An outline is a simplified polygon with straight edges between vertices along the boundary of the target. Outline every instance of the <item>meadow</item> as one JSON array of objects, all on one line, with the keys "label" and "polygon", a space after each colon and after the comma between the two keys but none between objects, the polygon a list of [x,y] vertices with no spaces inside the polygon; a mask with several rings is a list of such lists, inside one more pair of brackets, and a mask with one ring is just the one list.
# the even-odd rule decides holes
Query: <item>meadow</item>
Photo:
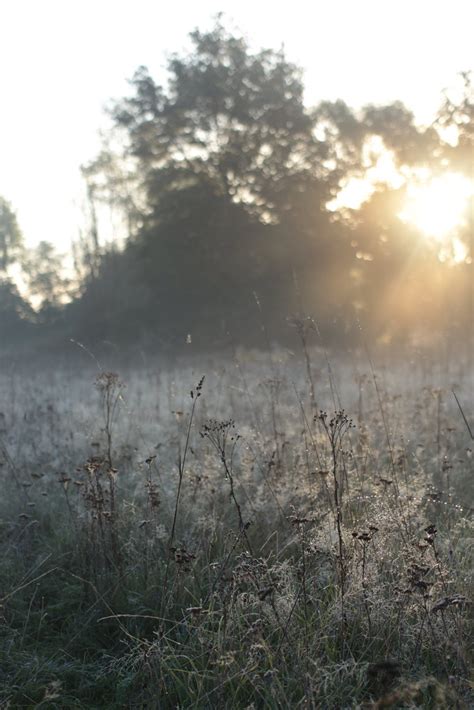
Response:
[{"label": "meadow", "polygon": [[3,490],[0,505],[0,708],[466,708],[473,707],[472,664],[472,423],[472,373],[469,360],[407,350],[397,357],[361,350],[339,355],[305,345],[292,350],[270,346],[267,352],[240,351],[219,360],[201,356],[164,363],[150,355],[122,366],[84,351],[57,366],[28,368],[4,357],[0,379],[0,472]]}]

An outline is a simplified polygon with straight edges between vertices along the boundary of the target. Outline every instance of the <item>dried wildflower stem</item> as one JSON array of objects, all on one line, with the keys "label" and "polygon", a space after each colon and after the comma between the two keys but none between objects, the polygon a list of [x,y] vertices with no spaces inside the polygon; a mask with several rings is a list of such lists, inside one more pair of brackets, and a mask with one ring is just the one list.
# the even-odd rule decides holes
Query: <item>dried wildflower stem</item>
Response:
[{"label": "dried wildflower stem", "polygon": [[21,484],[16,466],[7,449],[3,442],[0,442],[0,452],[7,463],[12,474],[13,479],[17,488],[22,494],[26,502],[29,500],[29,496],[27,488]]},{"label": "dried wildflower stem", "polygon": [[248,550],[251,555],[254,556],[253,550],[247,534],[248,523],[245,523],[242,514],[241,507],[236,497],[235,491],[232,461],[229,466],[224,451],[221,455],[221,461],[224,467],[230,486],[230,496],[233,501],[235,507],[238,515],[239,525],[239,529],[242,533],[245,539]]},{"label": "dried wildflower stem", "polygon": [[341,399],[329,357],[328,351],[325,345],[318,325],[314,318],[310,318],[312,329],[317,333],[321,347],[324,353],[328,375],[328,377],[333,404],[335,410],[342,409]]},{"label": "dried wildflower stem", "polygon": [[[175,502],[172,525],[170,535],[168,546],[170,552],[174,542],[178,517],[178,513],[181,493],[187,455],[189,447],[190,437],[197,401],[201,395],[204,381],[203,375],[196,388],[196,392],[191,391],[190,395],[193,402],[191,409],[184,448],[183,455],[179,454],[178,465],[178,484]],[[170,562],[171,557],[168,555],[167,559],[163,584],[163,594],[162,599],[165,604],[168,583]]]},{"label": "dried wildflower stem", "polygon": [[275,661],[279,656],[282,649],[284,640],[286,640],[291,647],[291,641],[288,635],[288,631],[293,614],[296,608],[303,590],[302,586],[300,586],[294,600],[285,624],[286,625],[282,626],[283,636],[279,644],[275,653]]},{"label": "dried wildflower stem", "polygon": [[308,421],[301,398],[297,390],[296,386],[293,381],[292,384],[299,406],[301,412],[302,418],[305,428],[308,433],[311,440],[312,447],[316,457],[318,467],[321,471],[323,468],[320,453],[311,428]]},{"label": "dried wildflower stem", "polygon": [[240,504],[235,493],[235,487],[233,465],[233,459],[236,446],[241,437],[233,431],[235,426],[234,421],[231,419],[223,421],[211,420],[203,426],[200,437],[208,439],[217,453],[223,466],[225,474],[230,486],[230,497],[236,509],[239,523],[239,530],[242,534],[246,542],[249,553],[253,556],[253,550],[246,532],[250,524],[244,521]]},{"label": "dried wildflower stem", "polygon": [[[436,541],[437,531],[435,528],[433,533],[431,533],[432,528],[428,528],[427,533],[427,537],[426,539],[431,547],[436,564],[439,576],[446,598],[449,598],[449,588],[446,580],[446,576],[443,570],[440,556]],[[458,638],[460,638],[462,634],[459,622],[459,617],[454,607],[448,606],[448,612],[450,614],[457,631]],[[445,615],[445,610],[441,608],[440,612],[446,636],[446,638],[449,638],[449,632]]]},{"label": "dried wildflower stem", "polygon": [[372,620],[371,616],[369,603],[367,589],[367,578],[366,574],[367,570],[367,555],[368,545],[371,539],[370,540],[362,539],[362,585],[364,604],[365,609],[367,618],[368,628],[370,636],[372,636]]},{"label": "dried wildflower stem", "polygon": [[455,399],[462,416],[467,429],[470,436],[471,440],[474,440],[474,435],[471,429],[466,416],[461,405],[459,400],[454,390],[452,390],[453,395]]},{"label": "dried wildflower stem", "polygon": [[298,526],[300,535],[301,549],[301,587],[303,598],[304,619],[305,633],[305,648],[306,652],[305,655],[307,656],[309,645],[309,622],[308,613],[309,605],[307,583],[307,565],[306,552],[307,540],[304,527],[304,523],[300,523]]},{"label": "dried wildflower stem", "polygon": [[399,524],[400,532],[406,544],[406,538],[408,534],[408,526],[400,501],[400,493],[398,476],[398,472],[395,463],[394,451],[391,438],[382,398],[382,394],[380,390],[377,377],[372,359],[370,353],[366,344],[364,345],[369,362],[373,381],[386,438],[387,445],[389,453],[395,491],[395,501],[403,528]]},{"label": "dried wildflower stem", "polygon": [[302,345],[305,360],[307,377],[310,389],[310,400],[313,412],[317,412],[317,405],[315,395],[315,389],[310,359],[306,337],[305,329],[303,324],[298,330]]},{"label": "dried wildflower stem", "polygon": [[245,394],[249,407],[249,411],[252,418],[254,427],[259,436],[260,440],[263,440],[264,438],[260,421],[258,416],[257,407],[254,402],[250,393],[248,384],[244,373],[242,369],[241,364],[236,354],[234,354],[234,361],[240,377],[243,387],[243,391]]},{"label": "dried wildflower stem", "polygon": [[345,637],[346,618],[345,607],[345,597],[346,575],[345,555],[342,528],[342,502],[338,477],[338,460],[341,453],[341,447],[344,436],[351,427],[354,426],[343,410],[339,410],[328,422],[327,417],[327,413],[321,411],[318,418],[322,425],[328,439],[331,451],[332,465],[333,488],[336,526],[338,541],[338,556],[340,579],[341,607],[341,611],[343,638]]},{"label": "dried wildflower stem", "polygon": [[441,390],[436,390],[437,402],[437,409],[436,413],[437,421],[436,440],[437,448],[437,453],[438,475],[441,480],[442,468],[441,438],[441,423],[442,401],[442,394]]},{"label": "dried wildflower stem", "polygon": [[104,430],[106,438],[106,460],[110,470],[113,468],[112,459],[112,430],[121,390],[123,386],[121,381],[116,373],[103,371],[97,377],[95,383],[96,387],[102,395],[104,412]]},{"label": "dried wildflower stem", "polygon": [[429,612],[427,604],[425,598],[422,600],[423,614],[421,621],[421,624],[418,635],[416,641],[414,651],[412,658],[412,664],[416,662],[420,651],[422,646],[423,635],[425,624],[429,616]]},{"label": "dried wildflower stem", "polygon": [[[282,522],[286,523],[286,519],[284,511],[276,493],[270,481],[270,477],[269,476],[263,467],[258,457],[255,453],[250,443],[246,442],[247,448],[252,455],[253,459],[253,463],[257,466],[260,473],[265,484],[268,488],[271,495],[275,503],[279,513]],[[270,466],[268,466],[268,474],[270,471]]]},{"label": "dried wildflower stem", "polygon": [[374,386],[376,392],[378,404],[386,437],[387,445],[390,457],[392,474],[393,474],[397,497],[397,499],[399,496],[398,475],[395,463],[394,452],[387,420],[384,407],[381,393],[376,372],[370,355],[367,348],[367,353],[369,360]]}]

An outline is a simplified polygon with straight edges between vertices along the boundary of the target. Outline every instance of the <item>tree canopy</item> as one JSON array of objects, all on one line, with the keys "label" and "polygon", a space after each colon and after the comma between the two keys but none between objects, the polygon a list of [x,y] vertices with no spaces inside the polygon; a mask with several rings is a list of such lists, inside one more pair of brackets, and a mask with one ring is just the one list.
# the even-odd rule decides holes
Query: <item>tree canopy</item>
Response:
[{"label": "tree canopy", "polygon": [[[402,219],[409,181],[452,171],[468,174],[473,145],[473,106],[470,74],[463,74],[458,97],[446,96],[436,121],[428,127],[418,125],[412,112],[398,101],[386,106],[369,105],[355,111],[342,100],[306,106],[303,71],[288,60],[283,50],[253,50],[242,36],[231,34],[219,19],[211,30],[192,32],[190,52],[169,58],[167,82],[158,85],[146,67],[139,67],[130,82],[130,95],[115,101],[110,111],[114,125],[98,157],[83,167],[90,223],[74,253],[80,285],[75,301],[68,308],[69,327],[114,338],[134,339],[153,332],[162,341],[184,341],[188,334],[207,343],[258,337],[260,318],[280,338],[289,315],[306,310],[339,333],[349,333],[361,319],[378,336],[406,335],[420,327],[433,328],[443,299],[451,300],[461,331],[469,315],[465,301],[469,286],[469,229],[467,222],[457,228],[456,236],[467,257],[449,268],[440,256],[440,244],[425,238],[418,228]],[[47,303],[59,305],[64,288],[57,259],[44,241],[23,263],[31,289]],[[0,201],[0,268],[5,269],[22,243],[14,212],[5,201]],[[103,202],[121,213],[126,241],[103,246],[97,212]],[[372,185],[362,202],[354,208],[332,203],[358,180]],[[381,175],[379,164],[385,160],[390,169]]]}]

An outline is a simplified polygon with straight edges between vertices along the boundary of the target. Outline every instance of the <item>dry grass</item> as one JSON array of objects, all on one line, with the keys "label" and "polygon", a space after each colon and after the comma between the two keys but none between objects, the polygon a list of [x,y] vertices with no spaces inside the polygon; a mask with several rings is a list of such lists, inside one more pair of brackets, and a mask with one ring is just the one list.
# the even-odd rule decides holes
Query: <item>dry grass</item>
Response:
[{"label": "dry grass", "polygon": [[29,375],[13,370],[1,377],[0,454],[3,494],[1,508],[1,707],[83,708],[468,708],[473,701],[470,679],[472,497],[472,440],[451,390],[457,391],[469,423],[470,378],[461,363],[440,365],[426,360],[383,367],[356,353],[346,362],[306,348],[302,362],[291,353],[243,354],[224,363],[200,362],[197,370],[184,366],[159,371],[147,365],[118,376],[106,370],[93,375],[87,365],[73,373],[64,368]]}]

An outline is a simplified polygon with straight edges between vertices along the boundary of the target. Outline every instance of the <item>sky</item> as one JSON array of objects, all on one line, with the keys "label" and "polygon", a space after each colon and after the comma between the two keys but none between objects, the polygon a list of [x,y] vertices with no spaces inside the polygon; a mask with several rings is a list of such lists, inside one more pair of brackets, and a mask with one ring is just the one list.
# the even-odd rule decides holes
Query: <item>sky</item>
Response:
[{"label": "sky", "polygon": [[321,100],[342,98],[355,109],[367,103],[385,103],[401,99],[413,110],[421,123],[430,123],[440,102],[442,90],[454,83],[458,72],[473,68],[472,31],[474,24],[474,3],[469,0],[313,0],[294,0],[281,4],[265,0],[182,0],[170,3],[149,0],[0,0],[0,195],[12,202],[27,245],[32,246],[46,238],[64,252],[77,236],[81,217],[82,186],[79,166],[93,159],[100,146],[99,130],[107,127],[106,104],[129,93],[127,81],[139,65],[147,65],[158,82],[166,77],[166,56],[187,49],[189,31],[209,28],[216,13],[224,12],[228,26],[241,30],[255,49],[285,47],[287,58],[305,69],[306,101],[311,106]]}]

